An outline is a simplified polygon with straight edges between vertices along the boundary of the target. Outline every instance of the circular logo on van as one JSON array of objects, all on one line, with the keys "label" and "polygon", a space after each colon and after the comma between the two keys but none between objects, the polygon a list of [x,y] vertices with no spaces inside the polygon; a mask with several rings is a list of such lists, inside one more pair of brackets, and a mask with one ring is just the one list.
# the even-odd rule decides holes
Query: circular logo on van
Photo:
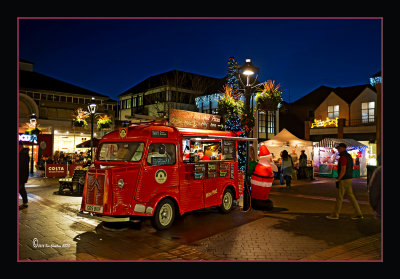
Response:
[{"label": "circular logo on van", "polygon": [[119,134],[121,138],[125,138],[127,134],[127,129],[125,128],[120,128],[119,133]]},{"label": "circular logo on van", "polygon": [[160,169],[156,171],[155,175],[155,179],[157,183],[162,184],[167,180],[167,174],[165,170],[161,169]]}]

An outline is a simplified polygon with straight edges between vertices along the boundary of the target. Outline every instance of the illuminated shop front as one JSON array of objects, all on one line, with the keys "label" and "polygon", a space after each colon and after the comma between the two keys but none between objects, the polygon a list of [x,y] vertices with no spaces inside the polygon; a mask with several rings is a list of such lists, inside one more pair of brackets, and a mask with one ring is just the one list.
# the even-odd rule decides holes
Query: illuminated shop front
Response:
[{"label": "illuminated shop front", "polygon": [[[61,132],[55,129],[54,134],[54,152],[58,151],[61,152],[68,153],[81,152],[85,152],[88,150],[85,148],[77,148],[76,146],[88,140],[90,140],[90,131],[89,133],[85,133],[81,132],[75,133],[69,131],[65,131]],[[94,133],[94,137],[96,137],[98,133]]]},{"label": "illuminated shop front", "polygon": [[318,174],[319,176],[334,177],[338,177],[338,169],[337,169],[339,157],[340,157],[338,151],[336,147],[339,143],[343,143],[347,145],[346,151],[350,154],[353,159],[353,177],[367,176],[367,160],[366,156],[367,152],[367,146],[355,140],[351,139],[325,138],[327,139],[322,140],[316,144],[314,144],[314,155],[313,159],[314,169]]}]

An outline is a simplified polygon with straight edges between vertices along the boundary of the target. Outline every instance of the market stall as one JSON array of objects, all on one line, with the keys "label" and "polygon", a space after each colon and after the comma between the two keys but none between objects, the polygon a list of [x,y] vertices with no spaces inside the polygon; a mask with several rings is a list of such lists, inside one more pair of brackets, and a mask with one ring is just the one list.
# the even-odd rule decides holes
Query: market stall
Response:
[{"label": "market stall", "polygon": [[301,152],[303,150],[307,157],[307,173],[310,173],[306,176],[309,178],[312,178],[312,170],[313,146],[312,141],[303,140],[297,137],[284,128],[281,132],[276,135],[271,139],[260,143],[266,145],[272,156],[274,162],[279,168],[280,164],[281,152],[286,149],[292,157],[296,168],[298,168],[299,161],[298,158],[300,158]]},{"label": "market stall", "polygon": [[367,146],[359,142],[351,139],[326,138],[314,145],[314,162],[313,160],[314,169],[318,174],[319,176],[332,177],[338,177],[338,171],[337,166],[339,157],[339,153],[335,147],[340,143],[344,143],[347,147],[346,151],[352,156],[353,160],[353,177],[366,176],[367,172],[366,165],[366,152]]}]

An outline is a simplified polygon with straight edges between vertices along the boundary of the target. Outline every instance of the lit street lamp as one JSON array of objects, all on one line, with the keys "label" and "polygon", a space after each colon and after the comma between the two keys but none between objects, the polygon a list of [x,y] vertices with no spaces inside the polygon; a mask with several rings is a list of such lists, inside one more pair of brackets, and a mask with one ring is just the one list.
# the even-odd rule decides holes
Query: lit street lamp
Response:
[{"label": "lit street lamp", "polygon": [[91,161],[93,164],[93,129],[94,117],[96,112],[97,106],[95,102],[93,101],[95,100],[93,96],[92,98],[92,103],[88,105],[88,111],[91,117],[91,139],[90,143],[91,149]]}]

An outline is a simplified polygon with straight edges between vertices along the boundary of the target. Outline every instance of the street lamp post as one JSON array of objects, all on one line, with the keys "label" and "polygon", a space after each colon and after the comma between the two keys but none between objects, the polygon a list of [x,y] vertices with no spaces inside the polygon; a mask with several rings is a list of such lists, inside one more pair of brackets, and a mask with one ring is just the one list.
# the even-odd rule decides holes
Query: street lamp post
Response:
[{"label": "street lamp post", "polygon": [[[31,156],[30,173],[33,174],[34,172],[34,139],[32,134],[31,132],[31,137],[32,147]],[[30,125],[35,128],[36,128],[37,124],[37,118],[35,114],[36,113],[32,113],[31,117],[30,118]]]},{"label": "street lamp post", "polygon": [[[250,76],[254,75],[259,69],[252,64],[250,59],[246,59],[246,63],[239,68],[239,80],[240,78],[240,74],[246,75],[246,82],[244,94],[245,96],[245,109],[244,114],[248,116],[253,113],[250,109],[251,91]],[[250,185],[250,178],[248,174],[249,164],[249,141],[246,141],[246,154],[245,177],[245,181],[247,185]],[[248,202],[250,198],[250,194],[248,190],[248,187],[244,187],[244,193],[243,206],[246,211],[250,206]],[[245,131],[247,138],[250,135]]]},{"label": "street lamp post", "polygon": [[88,105],[88,111],[91,116],[91,139],[90,143],[91,149],[91,162],[93,162],[93,129],[94,117],[96,112],[97,106],[95,102],[93,101],[95,100],[93,96],[92,98],[92,103]]}]

